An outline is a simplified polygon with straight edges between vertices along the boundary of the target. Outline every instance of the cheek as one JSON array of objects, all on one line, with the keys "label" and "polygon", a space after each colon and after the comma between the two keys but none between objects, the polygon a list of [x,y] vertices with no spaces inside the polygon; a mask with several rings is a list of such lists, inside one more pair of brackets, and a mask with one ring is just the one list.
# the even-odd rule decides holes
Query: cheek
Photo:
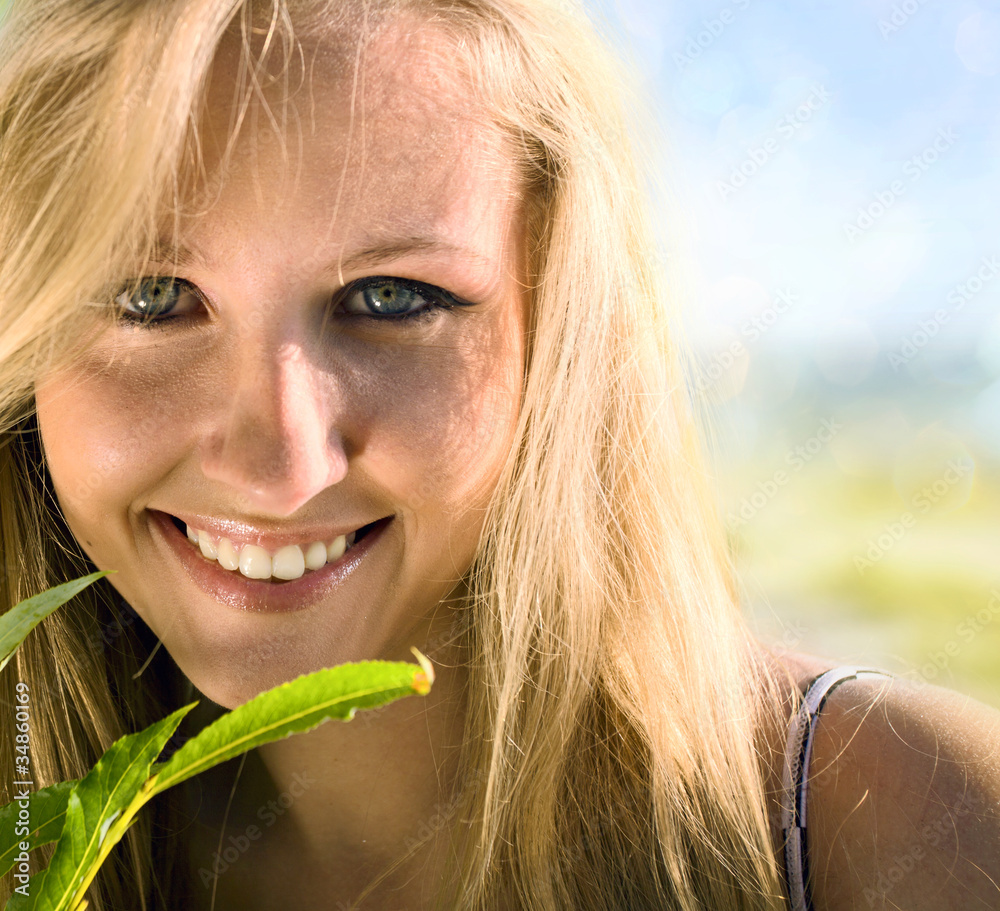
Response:
[{"label": "cheek", "polygon": [[392,491],[397,504],[419,530],[432,522],[437,530],[465,534],[479,519],[511,446],[520,403],[522,350],[511,327],[490,325],[455,342],[428,346],[417,356],[386,372],[371,400],[380,413],[372,425],[371,456],[374,470]]},{"label": "cheek", "polygon": [[111,532],[126,521],[127,506],[153,484],[176,460],[176,450],[182,442],[182,427],[190,424],[190,408],[183,420],[176,392],[169,394],[170,380],[160,372],[137,369],[127,357],[120,360],[101,358],[99,370],[96,356],[93,361],[46,379],[36,390],[38,421],[47,463],[58,498],[73,532],[89,548],[99,546],[93,539],[95,527]]}]

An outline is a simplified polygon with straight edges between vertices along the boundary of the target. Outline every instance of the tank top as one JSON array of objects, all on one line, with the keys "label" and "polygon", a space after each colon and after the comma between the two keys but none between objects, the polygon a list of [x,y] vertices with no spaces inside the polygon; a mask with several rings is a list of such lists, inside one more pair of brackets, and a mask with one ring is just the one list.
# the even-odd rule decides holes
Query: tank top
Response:
[{"label": "tank top", "polygon": [[835,668],[816,677],[807,687],[798,710],[791,718],[785,752],[782,785],[781,824],[784,841],[785,876],[791,911],[813,911],[809,882],[807,834],[807,805],[809,774],[813,737],[819,715],[829,695],[842,683],[859,678],[891,676],[885,672],[874,669],[845,666]]}]

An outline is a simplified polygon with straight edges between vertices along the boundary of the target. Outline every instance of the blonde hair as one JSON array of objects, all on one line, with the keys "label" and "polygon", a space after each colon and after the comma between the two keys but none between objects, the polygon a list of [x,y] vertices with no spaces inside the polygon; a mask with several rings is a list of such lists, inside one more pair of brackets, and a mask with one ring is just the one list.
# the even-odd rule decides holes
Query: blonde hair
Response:
[{"label": "blonde hair", "polygon": [[[481,547],[469,572],[463,636],[469,657],[470,687],[460,815],[472,831],[457,866],[452,908],[783,908],[766,813],[760,733],[776,717],[761,658],[740,619],[721,532],[699,463],[698,443],[637,167],[617,86],[623,78],[576,5],[566,0],[414,0],[378,8],[411,8],[429,13],[467,53],[469,73],[520,156],[528,206],[532,299],[529,351],[516,439],[491,502]],[[4,601],[8,604],[85,568],[48,488],[32,413],[32,386],[40,371],[75,356],[86,301],[100,299],[122,259],[147,249],[154,235],[152,214],[179,197],[178,173],[197,151],[196,121],[209,68],[226,29],[267,21],[265,51],[246,63],[251,72],[265,53],[293,54],[293,0],[169,0],[81,4],[75,0],[16,3],[0,47],[0,250],[0,526]],[[129,681],[144,648],[140,623],[107,655],[79,647],[81,636],[94,642],[113,602],[104,591],[50,618],[23,649],[12,671],[36,693],[37,785],[80,774],[123,729],[170,707],[172,669],[164,662],[159,683]],[[119,857],[120,871],[100,878],[91,907],[133,906],[151,895],[149,832],[139,831]],[[10,744],[2,744],[0,776],[13,781]],[[347,6],[328,1],[317,21]]]}]

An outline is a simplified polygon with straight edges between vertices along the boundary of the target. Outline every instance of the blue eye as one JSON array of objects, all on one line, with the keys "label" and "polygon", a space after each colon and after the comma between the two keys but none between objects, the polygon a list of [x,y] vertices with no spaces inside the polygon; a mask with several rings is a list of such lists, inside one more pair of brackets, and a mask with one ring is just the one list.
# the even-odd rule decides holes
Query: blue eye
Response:
[{"label": "blue eye", "polygon": [[350,315],[379,320],[429,319],[438,311],[468,304],[440,288],[422,282],[377,276],[360,280],[347,286],[341,294],[344,311]]},{"label": "blue eye", "polygon": [[199,302],[189,283],[171,276],[149,276],[139,280],[115,297],[119,318],[128,321],[144,323],[162,321],[184,315],[192,311]]}]

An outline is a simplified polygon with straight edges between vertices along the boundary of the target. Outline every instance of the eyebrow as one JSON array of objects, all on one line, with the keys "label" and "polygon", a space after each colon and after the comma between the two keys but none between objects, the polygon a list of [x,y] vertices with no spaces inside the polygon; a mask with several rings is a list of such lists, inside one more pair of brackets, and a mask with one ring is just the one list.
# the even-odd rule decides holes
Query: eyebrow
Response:
[{"label": "eyebrow", "polygon": [[158,238],[152,247],[151,256],[153,260],[184,267],[193,265],[206,266],[211,265],[202,255],[182,244],[176,244],[163,238]]},{"label": "eyebrow", "polygon": [[492,266],[493,262],[490,258],[471,249],[437,238],[422,236],[411,236],[395,239],[390,239],[356,251],[347,256],[338,264],[341,271],[349,271],[367,268],[417,253],[445,253],[472,260],[482,265]]},{"label": "eyebrow", "polygon": [[[331,263],[324,271],[335,274],[369,268],[419,253],[441,253],[458,256],[492,269],[495,264],[491,258],[470,248],[454,244],[440,238],[418,235],[386,239],[357,250],[337,262]],[[158,261],[171,263],[183,267],[196,266],[211,268],[214,264],[197,250],[160,238],[154,246],[153,255]]]}]

